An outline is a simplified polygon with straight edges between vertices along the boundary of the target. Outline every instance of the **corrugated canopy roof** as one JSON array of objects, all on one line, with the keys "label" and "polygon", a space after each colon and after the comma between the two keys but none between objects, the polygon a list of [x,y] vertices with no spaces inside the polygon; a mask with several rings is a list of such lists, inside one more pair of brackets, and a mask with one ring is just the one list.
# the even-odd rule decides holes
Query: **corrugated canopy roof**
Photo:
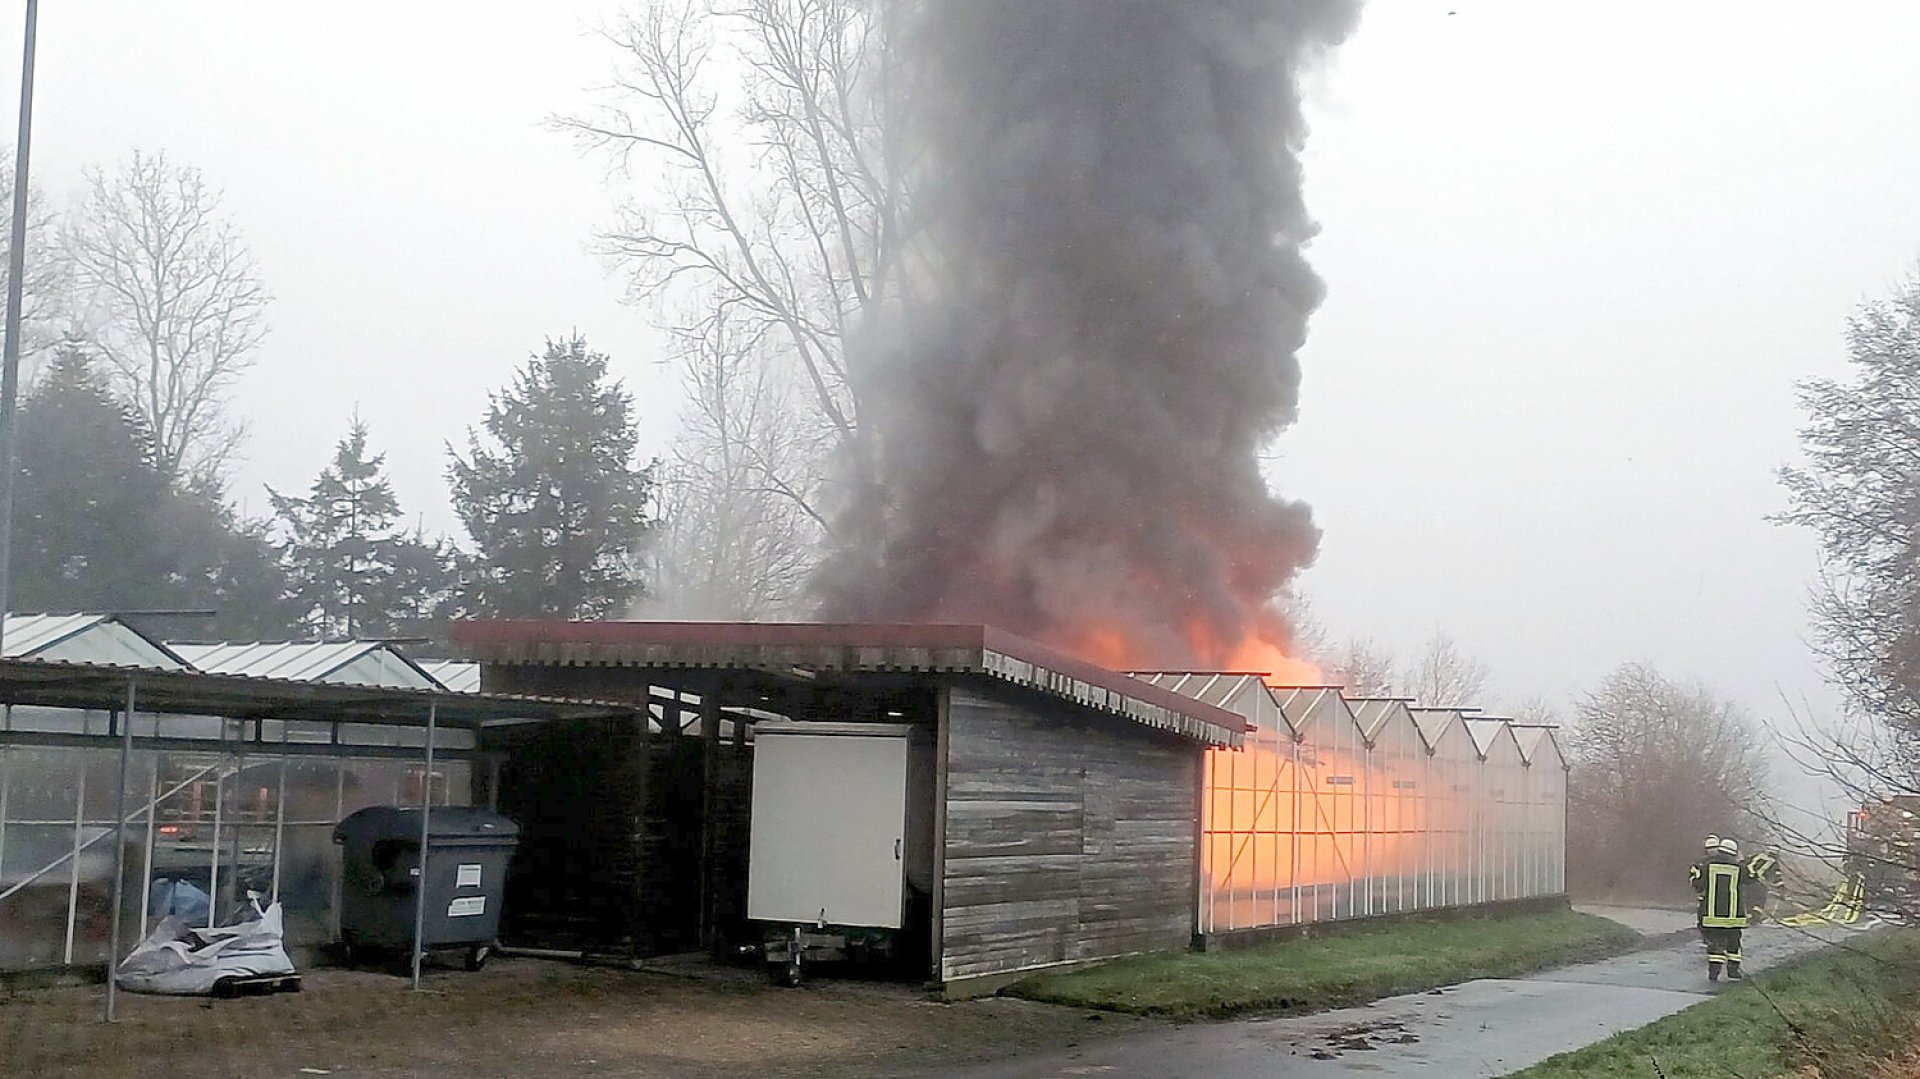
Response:
[{"label": "corrugated canopy roof", "polygon": [[385,641],[352,640],[335,642],[258,642],[174,643],[169,646],[195,668],[212,673],[401,688],[433,688],[437,682]]},{"label": "corrugated canopy roof", "polygon": [[1026,687],[1080,705],[1211,744],[1241,744],[1247,724],[1237,713],[1113,672],[1012,634],[982,625],[870,623],[762,623],[503,621],[469,621],[453,625],[453,641],[472,659],[495,664],[634,667],[683,671],[844,672],[918,672],[982,676]]},{"label": "corrugated canopy roof", "polygon": [[443,724],[476,727],[491,721],[616,717],[632,717],[634,705],[518,696],[451,693],[443,690],[358,686],[217,674],[186,670],[132,669],[101,665],[22,659],[0,659],[0,702],[22,705],[105,710],[123,707],[130,679],[137,685],[137,711],[250,719],[365,723],[395,726],[424,726],[430,704]]},{"label": "corrugated canopy roof", "polygon": [[176,653],[111,615],[94,613],[67,614],[7,614],[4,626],[4,656],[123,667],[139,667],[179,670],[189,665]]},{"label": "corrugated canopy roof", "polygon": [[481,664],[469,661],[440,660],[423,662],[417,665],[436,682],[448,689],[457,692],[481,692]]}]

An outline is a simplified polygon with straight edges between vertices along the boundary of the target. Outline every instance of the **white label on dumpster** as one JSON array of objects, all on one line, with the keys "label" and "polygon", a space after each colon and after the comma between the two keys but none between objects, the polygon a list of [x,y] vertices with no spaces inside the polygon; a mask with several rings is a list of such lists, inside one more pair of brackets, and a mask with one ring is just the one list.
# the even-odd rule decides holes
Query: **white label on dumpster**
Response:
[{"label": "white label on dumpster", "polygon": [[456,887],[460,888],[477,887],[481,886],[482,868],[480,864],[462,864],[458,866]]},{"label": "white label on dumpster", "polygon": [[448,917],[481,916],[485,910],[486,898],[482,896],[456,898],[450,902],[447,912]]}]

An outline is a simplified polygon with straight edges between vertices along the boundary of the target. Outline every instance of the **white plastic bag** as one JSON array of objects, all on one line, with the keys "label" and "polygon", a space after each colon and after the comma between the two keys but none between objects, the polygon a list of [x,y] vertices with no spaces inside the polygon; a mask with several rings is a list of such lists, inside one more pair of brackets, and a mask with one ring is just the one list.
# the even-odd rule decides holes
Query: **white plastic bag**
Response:
[{"label": "white plastic bag", "polygon": [[175,916],[165,917],[117,968],[115,976],[119,986],[130,991],[174,995],[209,995],[221,979],[293,974],[294,967],[284,947],[282,909],[277,901],[262,911],[255,895],[251,902],[257,917],[231,926],[191,929]]}]

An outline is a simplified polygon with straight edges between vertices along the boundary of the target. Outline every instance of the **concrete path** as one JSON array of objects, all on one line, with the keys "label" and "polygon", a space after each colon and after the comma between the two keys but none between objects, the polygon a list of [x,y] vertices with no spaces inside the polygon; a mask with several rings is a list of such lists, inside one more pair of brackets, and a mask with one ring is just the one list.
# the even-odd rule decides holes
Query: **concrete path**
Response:
[{"label": "concrete path", "polygon": [[1697,915],[1693,909],[1575,903],[1572,908],[1577,912],[1605,917],[1645,936],[1657,936],[1694,930]]},{"label": "concrete path", "polygon": [[[1475,1079],[1505,1075],[1557,1054],[1645,1024],[1698,1002],[1710,994],[1701,945],[1692,941],[1517,979],[1490,979],[1311,1016],[1186,1025],[1055,1054],[940,1074],[960,1079],[1062,1079],[1091,1076],[1109,1079],[1267,1079],[1424,1076],[1434,1079]],[[1821,937],[1805,932],[1768,926],[1749,930],[1744,946],[1749,968],[1760,970],[1822,945]],[[1825,930],[1827,940],[1841,936],[1839,930]]]}]

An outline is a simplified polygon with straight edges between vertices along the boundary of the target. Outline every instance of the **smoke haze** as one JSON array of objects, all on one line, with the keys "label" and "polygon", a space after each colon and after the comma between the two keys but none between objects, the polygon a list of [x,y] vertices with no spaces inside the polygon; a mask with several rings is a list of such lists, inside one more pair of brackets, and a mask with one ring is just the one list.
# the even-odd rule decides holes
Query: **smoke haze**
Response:
[{"label": "smoke haze", "polygon": [[1272,599],[1315,555],[1319,534],[1306,505],[1273,496],[1260,473],[1259,449],[1296,418],[1300,373],[1296,355],[1324,289],[1300,251],[1314,230],[1302,200],[1300,69],[1354,26],[1358,5],[1344,0],[940,0],[916,9],[905,31],[916,238],[908,302],[886,310],[856,354],[867,434],[878,448],[876,471],[836,522],[841,547],[816,578],[824,618],[984,621],[1121,665],[1225,663],[1247,639],[1286,645]]}]

